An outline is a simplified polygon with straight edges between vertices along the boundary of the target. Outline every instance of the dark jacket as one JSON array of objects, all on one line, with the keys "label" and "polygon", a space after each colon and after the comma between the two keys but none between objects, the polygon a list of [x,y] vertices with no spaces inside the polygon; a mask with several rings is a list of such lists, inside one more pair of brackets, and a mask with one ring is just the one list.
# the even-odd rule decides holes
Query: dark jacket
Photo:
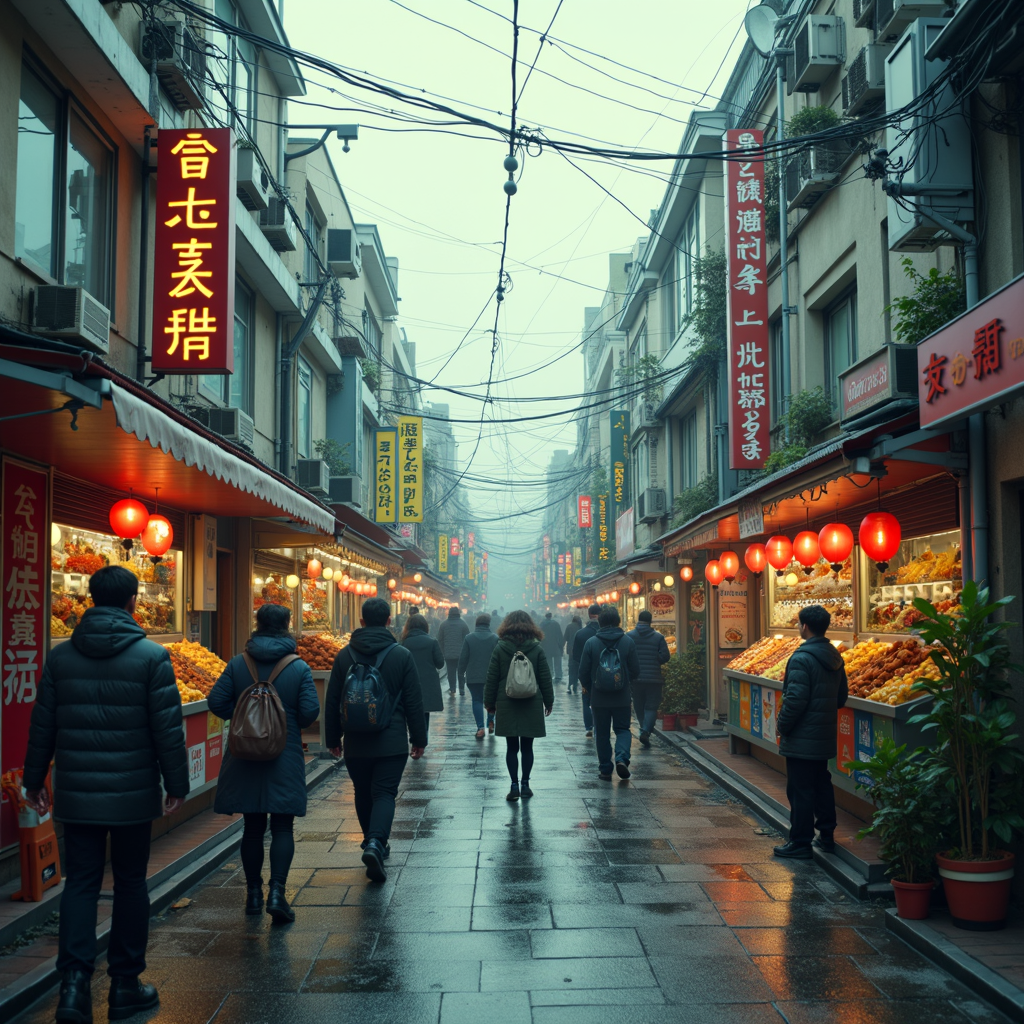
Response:
[{"label": "dark jacket", "polygon": [[544,635],[542,646],[545,654],[549,657],[560,656],[565,642],[561,626],[553,618],[549,619],[545,618],[540,625]]},{"label": "dark jacket", "polygon": [[665,681],[660,667],[670,660],[670,655],[665,637],[648,623],[640,621],[636,627],[627,634],[635,643],[640,666],[639,682],[648,685],[654,684],[661,685]]},{"label": "dark jacket", "polygon": [[[495,709],[495,735],[502,736],[544,737],[546,733],[544,709],[553,706],[554,694],[549,664],[539,641],[531,636],[515,642],[511,638],[501,639],[495,647],[488,667],[483,702],[486,707]],[[533,666],[538,686],[538,693],[530,699],[510,699],[505,692],[505,685],[510,664],[517,651],[523,651]]]},{"label": "dark jacket", "polygon": [[577,670],[582,657],[584,647],[587,640],[596,635],[599,629],[598,619],[590,619],[576,632],[570,652],[570,668],[575,667]]},{"label": "dark jacket", "polygon": [[470,631],[466,622],[456,613],[443,621],[438,629],[437,636],[444,658],[449,661],[456,660],[460,657],[463,641]]},{"label": "dark jacket", "polygon": [[574,639],[576,635],[582,627],[582,623],[573,620],[566,625],[563,636],[565,650],[571,660]]},{"label": "dark jacket", "polygon": [[499,641],[497,635],[488,627],[478,627],[465,638],[459,660],[458,669],[459,682],[472,686],[484,687],[492,654]]},{"label": "dark jacket", "polygon": [[438,712],[444,709],[440,679],[438,670],[444,668],[445,663],[438,641],[422,630],[412,630],[402,644],[413,656],[421,688],[424,712]]},{"label": "dark jacket", "polygon": [[[271,813],[303,816],[306,812],[307,796],[301,730],[316,721],[320,713],[320,706],[310,669],[303,660],[290,663],[278,676],[273,684],[281,700],[287,719],[287,743],[285,749],[276,759],[269,761],[238,760],[232,757],[225,742],[214,807],[217,813]],[[221,718],[230,720],[241,696],[253,686],[253,678],[242,656],[233,657],[209,694],[209,710]],[[279,659],[297,651],[294,637],[254,634],[246,645],[246,650],[256,662],[259,678],[266,681]]]},{"label": "dark jacket", "polygon": [[361,627],[352,633],[350,644],[336,656],[325,697],[324,725],[325,741],[328,748],[340,747],[343,735],[341,709],[345,677],[353,663],[352,650],[364,662],[374,660],[386,647],[395,646],[381,665],[381,677],[392,692],[400,694],[388,729],[373,733],[352,733],[345,737],[345,756],[353,758],[378,758],[409,753],[409,746],[424,747],[428,744],[419,676],[412,654],[396,642],[387,627]]},{"label": "dark jacket", "polygon": [[161,776],[168,796],[185,798],[190,788],[180,695],[167,649],[151,641],[126,610],[96,606],[86,611],[70,640],[56,647],[46,660],[32,714],[24,770],[25,789],[40,790],[54,757],[55,817],[60,821],[81,824],[128,825],[152,821],[162,815]]},{"label": "dark jacket", "polygon": [[[635,643],[620,627],[604,627],[586,641],[579,666],[578,677],[581,687],[589,693],[591,707],[606,707],[629,706],[631,698],[630,684],[639,680],[640,666]],[[615,691],[596,690],[592,683],[597,673],[600,655],[604,647],[618,648],[620,660],[628,678],[621,690]]]},{"label": "dark jacket", "polygon": [[828,760],[837,754],[837,711],[846,704],[848,689],[844,663],[839,652],[825,637],[812,637],[801,645],[788,661],[784,677],[782,708],[778,715],[777,730],[781,737],[780,752],[783,756],[811,760]]}]

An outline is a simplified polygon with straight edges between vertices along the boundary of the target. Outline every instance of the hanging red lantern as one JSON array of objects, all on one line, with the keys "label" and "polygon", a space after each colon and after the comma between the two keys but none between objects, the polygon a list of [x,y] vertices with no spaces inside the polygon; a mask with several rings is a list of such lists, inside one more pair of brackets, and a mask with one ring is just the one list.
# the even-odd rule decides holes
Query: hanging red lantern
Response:
[{"label": "hanging red lantern", "polygon": [[704,568],[705,575],[708,581],[713,587],[717,587],[722,581],[724,577],[724,573],[718,560],[710,560]]},{"label": "hanging red lantern", "polygon": [[630,594],[634,596],[640,594],[641,587],[638,582],[635,581],[630,583],[629,588]]},{"label": "hanging red lantern", "polygon": [[777,535],[770,538],[766,546],[766,555],[768,563],[775,569],[778,577],[782,577],[793,556],[793,545],[787,536]]},{"label": "hanging red lantern", "polygon": [[688,582],[692,580],[693,576],[693,569],[691,565],[684,565],[680,570],[680,577],[683,581]]},{"label": "hanging red lantern", "polygon": [[853,549],[854,539],[851,529],[843,523],[828,523],[819,533],[818,540],[821,555],[829,562],[834,572],[839,573]]},{"label": "hanging red lantern", "polygon": [[760,575],[764,570],[767,564],[767,555],[765,546],[759,543],[755,543],[748,546],[745,551],[744,556],[744,562],[748,569],[756,576]]},{"label": "hanging red lantern", "polygon": [[148,510],[142,502],[133,498],[119,500],[109,510],[109,522],[116,535],[124,540],[130,540],[138,537],[146,527],[149,520]]},{"label": "hanging red lantern", "polygon": [[720,556],[718,560],[723,572],[724,579],[731,582],[735,577],[739,570],[739,558],[736,552],[731,550],[727,550]]},{"label": "hanging red lantern", "polygon": [[814,565],[819,561],[821,556],[818,541],[818,535],[809,529],[801,532],[793,539],[793,551],[796,561],[804,567],[804,573],[809,576],[812,572]]},{"label": "hanging red lantern", "polygon": [[394,591],[397,586],[397,581],[393,578],[387,581],[387,585],[388,589]]},{"label": "hanging red lantern", "polygon": [[879,571],[884,572],[888,567],[888,563],[898,552],[901,541],[901,527],[895,516],[885,511],[875,511],[867,514],[860,525],[858,537],[861,546],[869,558],[876,563]]},{"label": "hanging red lantern", "polygon": [[173,540],[173,530],[171,524],[164,516],[156,514],[149,516],[147,524],[141,535],[141,543],[149,555],[155,559],[161,558],[170,548]]},{"label": "hanging red lantern", "polygon": [[320,577],[323,571],[322,563],[317,558],[311,558],[307,564],[307,574],[310,579],[315,579]]},{"label": "hanging red lantern", "polygon": [[346,586],[343,579],[337,579],[337,589],[341,592],[345,592]]}]

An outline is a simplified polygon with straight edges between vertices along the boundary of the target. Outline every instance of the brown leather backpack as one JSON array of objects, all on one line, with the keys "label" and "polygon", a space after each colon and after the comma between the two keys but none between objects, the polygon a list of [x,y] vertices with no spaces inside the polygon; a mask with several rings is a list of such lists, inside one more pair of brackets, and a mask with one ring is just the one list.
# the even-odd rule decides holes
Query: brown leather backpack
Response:
[{"label": "brown leather backpack", "polygon": [[288,654],[276,663],[266,681],[260,681],[256,661],[246,652],[243,658],[255,683],[244,691],[236,703],[229,727],[229,750],[232,756],[241,760],[268,761],[276,759],[285,749],[287,741],[287,717],[282,703],[273,683],[284,669],[300,657],[296,654]]}]

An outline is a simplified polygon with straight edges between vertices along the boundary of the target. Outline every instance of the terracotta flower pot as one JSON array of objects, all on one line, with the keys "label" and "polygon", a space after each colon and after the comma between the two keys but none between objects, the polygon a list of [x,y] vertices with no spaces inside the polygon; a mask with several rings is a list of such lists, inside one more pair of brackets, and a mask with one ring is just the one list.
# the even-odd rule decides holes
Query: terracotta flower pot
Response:
[{"label": "terracotta flower pot", "polygon": [[675,731],[677,723],[677,714],[665,713],[663,716],[663,723],[662,727],[664,731]]},{"label": "terracotta flower pot", "polygon": [[677,715],[677,729],[682,730],[696,727],[698,720],[698,714],[684,714]]},{"label": "terracotta flower pot", "polygon": [[894,889],[898,916],[903,919],[922,920],[928,917],[931,895],[935,885],[934,880],[922,883],[910,883],[894,879],[891,883]]},{"label": "terracotta flower pot", "polygon": [[936,858],[951,916],[955,925],[963,929],[984,931],[1001,929],[1005,926],[1011,889],[1015,857],[1007,851],[998,851],[991,860],[956,860],[940,854]]}]

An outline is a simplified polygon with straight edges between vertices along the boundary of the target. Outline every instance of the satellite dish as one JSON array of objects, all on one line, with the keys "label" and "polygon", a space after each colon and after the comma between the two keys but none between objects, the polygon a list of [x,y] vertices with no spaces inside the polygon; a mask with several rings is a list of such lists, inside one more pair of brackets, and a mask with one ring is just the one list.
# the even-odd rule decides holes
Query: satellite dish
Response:
[{"label": "satellite dish", "polygon": [[769,57],[772,51],[775,43],[776,27],[779,17],[776,11],[765,2],[747,11],[744,18],[744,25],[749,38],[755,48],[762,56]]}]

